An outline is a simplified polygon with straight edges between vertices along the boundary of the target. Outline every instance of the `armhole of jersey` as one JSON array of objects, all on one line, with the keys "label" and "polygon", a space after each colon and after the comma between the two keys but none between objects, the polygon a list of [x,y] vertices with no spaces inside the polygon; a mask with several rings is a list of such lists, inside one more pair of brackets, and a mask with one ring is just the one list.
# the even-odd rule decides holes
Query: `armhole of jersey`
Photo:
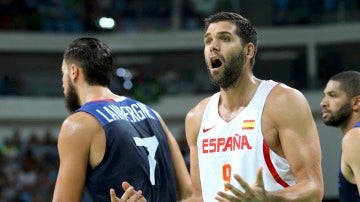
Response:
[{"label": "armhole of jersey", "polygon": [[283,187],[285,188],[291,186],[283,180],[280,176],[276,169],[271,160],[270,153],[270,148],[265,141],[264,139],[263,142],[263,153],[265,162],[271,174],[275,181]]}]

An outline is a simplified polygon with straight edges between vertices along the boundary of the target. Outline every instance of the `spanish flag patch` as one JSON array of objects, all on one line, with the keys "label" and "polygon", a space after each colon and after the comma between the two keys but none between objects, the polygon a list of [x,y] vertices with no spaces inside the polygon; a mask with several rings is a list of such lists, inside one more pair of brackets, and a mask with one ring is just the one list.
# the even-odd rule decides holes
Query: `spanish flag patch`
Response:
[{"label": "spanish flag patch", "polygon": [[255,120],[243,120],[242,126],[242,130],[253,130],[255,125]]}]

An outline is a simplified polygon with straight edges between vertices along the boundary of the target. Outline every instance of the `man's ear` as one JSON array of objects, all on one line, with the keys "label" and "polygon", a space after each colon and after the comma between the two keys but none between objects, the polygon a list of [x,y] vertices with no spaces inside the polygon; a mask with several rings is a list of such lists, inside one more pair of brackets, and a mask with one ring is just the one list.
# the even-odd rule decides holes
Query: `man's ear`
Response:
[{"label": "man's ear", "polygon": [[352,98],[353,109],[356,111],[360,111],[360,95],[358,95]]},{"label": "man's ear", "polygon": [[246,57],[251,58],[253,58],[255,53],[255,47],[253,43],[250,42],[246,44],[245,47],[245,53]]},{"label": "man's ear", "polygon": [[72,82],[76,81],[79,77],[80,72],[80,68],[76,64],[72,63],[70,67],[70,78]]}]

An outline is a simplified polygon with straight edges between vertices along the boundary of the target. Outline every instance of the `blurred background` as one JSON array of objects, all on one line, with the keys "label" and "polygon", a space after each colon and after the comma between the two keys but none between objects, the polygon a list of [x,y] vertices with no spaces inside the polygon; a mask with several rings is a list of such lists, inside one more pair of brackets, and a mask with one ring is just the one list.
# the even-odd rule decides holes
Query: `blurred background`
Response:
[{"label": "blurred background", "polygon": [[259,44],[254,73],[258,78],[276,80],[301,90],[308,99],[319,130],[323,156],[322,162],[324,174],[325,190],[324,201],[337,201],[337,174],[340,151],[341,132],[335,128],[326,127],[322,122],[319,104],[323,95],[322,90],[328,78],[339,71],[348,70],[360,70],[359,58],[360,34],[360,0],[162,0],[0,0],[0,201],[29,202],[51,201],[58,165],[58,159],[56,146],[58,131],[63,120],[68,114],[64,107],[61,83],[61,64],[63,52],[71,41],[80,36],[93,36],[104,40],[112,49],[114,56],[114,71],[111,89],[116,93],[138,99],[156,109],[163,117],[176,137],[188,164],[188,150],[184,134],[184,119],[187,111],[199,101],[219,90],[210,85],[203,56],[203,18],[217,11],[232,11],[240,13],[249,19],[257,29]]}]

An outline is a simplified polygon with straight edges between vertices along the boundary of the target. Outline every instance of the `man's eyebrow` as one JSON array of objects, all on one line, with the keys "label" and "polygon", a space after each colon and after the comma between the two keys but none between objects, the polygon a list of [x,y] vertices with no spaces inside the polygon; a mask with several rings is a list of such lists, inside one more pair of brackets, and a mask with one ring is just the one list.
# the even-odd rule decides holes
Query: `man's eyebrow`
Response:
[{"label": "man's eyebrow", "polygon": [[218,32],[217,35],[230,35],[232,34],[228,31],[220,31],[222,32]]},{"label": "man's eyebrow", "polygon": [[331,94],[336,94],[338,93],[334,90],[330,90],[328,91],[324,91],[324,93],[328,95]]},{"label": "man's eyebrow", "polygon": [[[217,35],[231,35],[231,33],[227,31],[221,31],[217,33],[215,34]],[[210,34],[211,33],[206,33],[204,36],[204,38],[208,37]]]}]

